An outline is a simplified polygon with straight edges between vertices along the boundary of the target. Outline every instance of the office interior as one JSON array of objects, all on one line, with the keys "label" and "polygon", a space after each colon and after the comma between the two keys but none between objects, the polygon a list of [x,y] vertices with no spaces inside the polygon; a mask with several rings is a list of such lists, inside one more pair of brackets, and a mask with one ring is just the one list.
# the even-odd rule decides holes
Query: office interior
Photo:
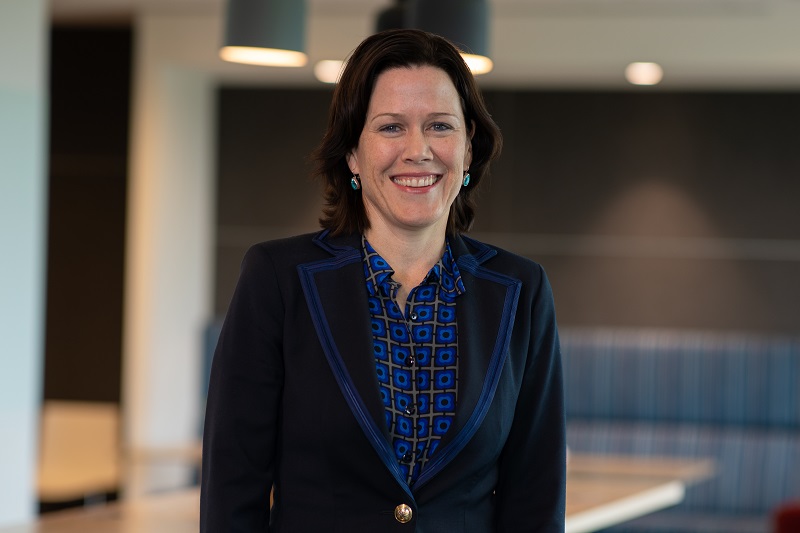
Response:
[{"label": "office interior", "polygon": [[[374,28],[375,14],[391,2],[380,0],[309,0],[307,31],[310,65],[297,69],[232,65],[218,59],[223,1],[97,2],[71,0],[6,0],[0,7],[0,268],[0,394],[0,527],[32,520],[44,509],[37,486],[43,446],[43,406],[50,402],[87,402],[110,409],[115,434],[113,482],[91,498],[136,498],[196,484],[205,377],[214,332],[225,312],[245,249],[254,242],[317,230],[321,203],[308,156],[321,137],[333,87],[313,78],[314,61],[342,58]],[[668,419],[664,431],[694,425],[704,437],[734,419],[743,421],[733,432],[742,439],[707,441],[735,447],[742,456],[755,449],[776,464],[754,465],[766,486],[752,487],[762,508],[726,508],[718,522],[706,512],[707,530],[755,516],[753,530],[768,527],[768,510],[800,495],[800,430],[800,360],[800,46],[800,4],[793,0],[710,0],[702,2],[562,0],[493,0],[490,36],[495,70],[478,78],[491,112],[504,134],[504,151],[481,190],[473,235],[542,263],[550,278],[565,339],[564,359],[590,357],[597,345],[618,349],[635,345],[657,358],[678,350],[715,360],[731,353],[742,369],[720,366],[742,382],[720,385],[733,410],[748,411],[748,397],[770,396],[753,416],[703,411],[691,420]],[[628,424],[613,438],[607,433],[625,422],[656,423],[653,410],[611,412],[602,451],[612,451],[614,438],[641,442],[641,451],[675,451],[695,437],[659,448],[648,431]],[[634,61],[659,61],[665,72],[658,86],[635,86],[624,79],[625,66]],[[597,443],[593,406],[575,412],[575,443]],[[633,391],[626,401],[654,406],[655,385]],[[627,371],[626,361],[613,361],[596,373]],[[670,373],[668,364],[647,367]]]}]

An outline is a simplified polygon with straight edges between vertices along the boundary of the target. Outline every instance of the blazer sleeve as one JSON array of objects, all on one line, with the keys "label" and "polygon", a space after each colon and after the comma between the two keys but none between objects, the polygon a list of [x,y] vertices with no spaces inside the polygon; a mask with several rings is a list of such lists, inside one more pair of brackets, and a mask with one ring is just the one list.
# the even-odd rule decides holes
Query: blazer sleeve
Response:
[{"label": "blazer sleeve", "polygon": [[565,412],[560,349],[552,290],[543,270],[539,265],[538,287],[534,290],[531,308],[528,350],[521,387],[511,429],[499,461],[499,474],[496,496],[497,533],[563,533],[565,516],[566,463]]},{"label": "blazer sleeve", "polygon": [[226,316],[212,363],[204,429],[200,512],[200,532],[205,533],[234,532],[265,532],[269,530],[270,496],[275,465],[276,440],[283,379],[282,340],[284,308],[275,268],[264,246],[251,248],[244,257],[239,281]]}]

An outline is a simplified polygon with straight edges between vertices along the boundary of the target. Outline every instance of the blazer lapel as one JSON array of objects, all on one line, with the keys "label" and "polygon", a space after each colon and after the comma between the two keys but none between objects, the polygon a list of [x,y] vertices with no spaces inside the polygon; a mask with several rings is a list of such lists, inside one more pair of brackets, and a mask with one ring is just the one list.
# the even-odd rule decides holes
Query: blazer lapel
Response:
[{"label": "blazer lapel", "polygon": [[[360,237],[356,235],[330,239],[325,231],[315,238],[316,243],[331,254],[330,258],[297,266],[307,303],[325,355],[345,399],[368,440],[397,481],[413,500],[412,494],[401,473],[389,441],[372,355],[372,336],[360,247]],[[451,238],[451,245],[467,290],[458,300],[459,372],[460,383],[458,405],[453,425],[415,484],[415,491],[428,482],[458,455],[479,428],[492,402],[508,351],[521,285],[520,281],[485,268],[481,264],[497,253],[491,247],[462,237]]]},{"label": "blazer lapel", "polygon": [[[458,325],[459,377],[458,405],[453,425],[442,440],[435,455],[427,464],[414,486],[415,491],[432,479],[464,448],[480,426],[493,399],[508,351],[521,285],[520,281],[497,273],[480,265],[495,254],[495,250],[483,244],[461,237],[451,238],[451,248],[455,256],[467,291],[458,298],[457,321]],[[467,247],[466,242],[474,249],[471,253]]]},{"label": "blazer lapel", "polygon": [[389,441],[388,430],[384,421],[384,409],[380,397],[373,354],[371,326],[360,247],[360,237],[356,235],[332,239],[324,232],[314,239],[317,244],[332,254],[330,258],[315,262],[299,265],[298,270],[309,310],[326,357],[344,397],[365,435],[387,467],[413,499],[398,466]]}]

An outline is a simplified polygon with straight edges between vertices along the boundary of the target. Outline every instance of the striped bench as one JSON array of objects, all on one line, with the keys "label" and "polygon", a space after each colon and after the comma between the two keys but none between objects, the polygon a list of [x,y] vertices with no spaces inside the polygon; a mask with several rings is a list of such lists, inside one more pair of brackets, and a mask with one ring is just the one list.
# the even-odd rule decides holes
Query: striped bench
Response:
[{"label": "striped bench", "polygon": [[800,497],[800,338],[777,338],[746,335],[663,330],[580,329],[563,328],[561,335],[566,391],[568,445],[577,452],[618,454],[663,455],[715,459],[718,473],[712,479],[688,488],[683,504],[609,530],[616,532],[669,532],[770,533],[769,515],[779,503]]}]

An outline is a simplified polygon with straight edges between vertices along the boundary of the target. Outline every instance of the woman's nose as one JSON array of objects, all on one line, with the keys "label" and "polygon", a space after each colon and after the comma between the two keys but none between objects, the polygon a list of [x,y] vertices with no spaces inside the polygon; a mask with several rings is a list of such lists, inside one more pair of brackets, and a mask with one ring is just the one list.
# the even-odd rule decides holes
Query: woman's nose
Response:
[{"label": "woman's nose", "polygon": [[426,161],[432,159],[432,154],[429,139],[422,130],[411,129],[406,137],[406,142],[404,148],[404,159],[411,162],[417,162]]}]

